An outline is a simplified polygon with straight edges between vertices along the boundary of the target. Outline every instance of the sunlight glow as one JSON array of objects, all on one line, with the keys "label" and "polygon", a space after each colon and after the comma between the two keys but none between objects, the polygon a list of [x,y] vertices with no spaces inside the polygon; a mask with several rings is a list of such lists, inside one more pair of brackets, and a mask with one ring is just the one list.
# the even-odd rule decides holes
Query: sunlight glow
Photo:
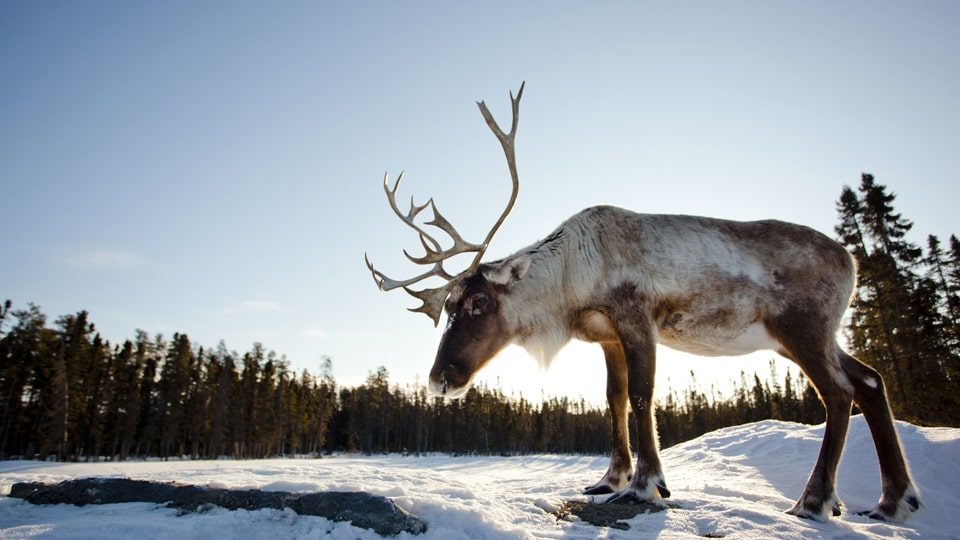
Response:
[{"label": "sunlight glow", "polygon": [[[605,407],[606,369],[600,346],[575,340],[565,347],[546,371],[540,369],[536,361],[520,347],[512,346],[501,352],[476,377],[474,384],[484,384],[490,388],[499,388],[507,395],[513,395],[537,402],[542,398],[565,396],[577,401],[581,397],[589,404]],[[701,357],[658,346],[657,372],[655,384],[655,397],[662,400],[671,390],[681,393],[695,384],[698,390],[710,395],[712,385],[718,393],[728,397],[732,394],[733,383],[740,380],[742,371],[750,382],[755,372],[763,382],[770,378],[770,360],[775,362],[777,379],[782,383],[788,368],[793,377],[800,372],[798,366],[770,351],[760,351],[739,357]]]}]

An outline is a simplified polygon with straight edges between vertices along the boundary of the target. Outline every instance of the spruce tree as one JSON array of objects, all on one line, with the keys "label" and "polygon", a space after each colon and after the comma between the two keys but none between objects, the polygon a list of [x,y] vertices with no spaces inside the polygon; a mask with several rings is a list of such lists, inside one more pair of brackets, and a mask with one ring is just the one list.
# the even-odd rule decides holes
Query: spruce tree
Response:
[{"label": "spruce tree", "polygon": [[877,368],[884,377],[890,394],[891,406],[900,418],[942,424],[957,412],[957,406],[950,366],[957,353],[951,304],[954,290],[950,281],[950,258],[944,255],[935,236],[928,237],[928,254],[924,258],[922,249],[907,238],[914,224],[894,210],[895,195],[868,174],[863,174],[858,194],[848,187],[843,188],[837,207],[841,220],[835,231],[859,262],[859,286],[852,304],[853,311],[846,329],[852,351],[856,356]]},{"label": "spruce tree", "polygon": [[[844,186],[837,207],[841,219],[836,231],[842,242],[847,246],[858,262],[858,288],[852,301],[853,312],[847,328],[849,341],[855,354],[878,369],[887,381],[895,411],[901,409],[906,401],[904,377],[901,367],[900,353],[894,341],[895,317],[884,307],[891,304],[890,287],[884,286],[885,266],[882,257],[876,257],[874,247],[869,244],[870,229],[866,224],[868,209],[856,192],[848,186]],[[873,177],[864,173],[860,188],[873,185]],[[874,194],[875,202],[883,199]]]}]

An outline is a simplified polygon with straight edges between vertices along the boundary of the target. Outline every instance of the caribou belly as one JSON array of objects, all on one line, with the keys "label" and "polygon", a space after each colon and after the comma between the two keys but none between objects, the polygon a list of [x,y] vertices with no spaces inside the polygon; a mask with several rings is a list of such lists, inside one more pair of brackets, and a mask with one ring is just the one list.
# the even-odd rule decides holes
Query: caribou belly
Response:
[{"label": "caribou belly", "polygon": [[763,324],[755,322],[736,329],[725,327],[669,325],[660,328],[659,337],[659,343],[672,349],[702,356],[734,356],[747,354],[760,350],[778,350],[781,346],[767,331]]}]

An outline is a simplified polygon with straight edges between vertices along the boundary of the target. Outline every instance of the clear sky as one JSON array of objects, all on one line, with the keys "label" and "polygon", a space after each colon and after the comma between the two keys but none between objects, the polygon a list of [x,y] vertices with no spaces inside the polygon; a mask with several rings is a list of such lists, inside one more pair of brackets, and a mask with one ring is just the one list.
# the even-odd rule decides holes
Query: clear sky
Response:
[{"label": "clear sky", "polygon": [[[87,309],[100,332],[115,345],[141,329],[153,334],[187,333],[195,344],[246,352],[256,340],[287,358],[292,369],[318,371],[322,356],[331,356],[338,382],[355,385],[382,364],[396,383],[425,382],[441,334],[425,316],[404,311],[417,303],[402,292],[380,293],[363,264],[364,252],[392,277],[419,273],[402,259],[401,249],[419,250],[418,239],[392,215],[381,190],[382,173],[406,171],[401,200],[433,198],[466,238],[480,241],[508,198],[510,183],[501,151],[473,103],[483,99],[504,126],[509,122],[509,93],[526,80],[517,144],[521,186],[518,204],[489,249],[488,260],[509,254],[545,236],[569,215],[591,204],[610,203],[645,212],[700,214],[736,219],[776,218],[806,224],[833,236],[839,191],[868,171],[897,194],[896,209],[915,222],[915,242],[958,232],[960,149],[960,4],[953,2],[217,2],[93,2],[0,2],[0,295],[21,308],[33,301],[51,318]],[[480,378],[529,397],[564,394],[602,401],[604,378],[600,349],[580,344],[567,349],[548,373],[512,348],[490,365]],[[662,350],[658,383],[684,387],[693,368],[701,385],[738,378],[740,369],[764,369],[771,352],[746,360],[694,359]]]}]

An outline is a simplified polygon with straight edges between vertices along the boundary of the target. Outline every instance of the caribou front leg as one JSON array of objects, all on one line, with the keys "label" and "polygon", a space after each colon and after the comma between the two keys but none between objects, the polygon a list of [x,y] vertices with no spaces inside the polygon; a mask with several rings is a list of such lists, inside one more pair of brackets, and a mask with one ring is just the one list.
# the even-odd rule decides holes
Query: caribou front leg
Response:
[{"label": "caribou front leg", "polygon": [[610,498],[607,502],[620,503],[634,503],[669,497],[670,493],[666,486],[658,451],[658,445],[653,404],[653,395],[655,371],[655,328],[650,318],[642,308],[630,313],[625,321],[621,319],[618,329],[626,362],[628,395],[637,422],[638,444],[636,470],[627,486]]},{"label": "caribou front leg", "polygon": [[596,495],[613,493],[624,487],[631,478],[632,468],[632,460],[630,450],[628,416],[628,404],[627,367],[623,349],[619,342],[606,342],[601,344],[605,357],[607,373],[607,399],[611,414],[612,432],[612,449],[610,463],[607,471],[599,482],[587,488],[584,493],[588,495]]}]

